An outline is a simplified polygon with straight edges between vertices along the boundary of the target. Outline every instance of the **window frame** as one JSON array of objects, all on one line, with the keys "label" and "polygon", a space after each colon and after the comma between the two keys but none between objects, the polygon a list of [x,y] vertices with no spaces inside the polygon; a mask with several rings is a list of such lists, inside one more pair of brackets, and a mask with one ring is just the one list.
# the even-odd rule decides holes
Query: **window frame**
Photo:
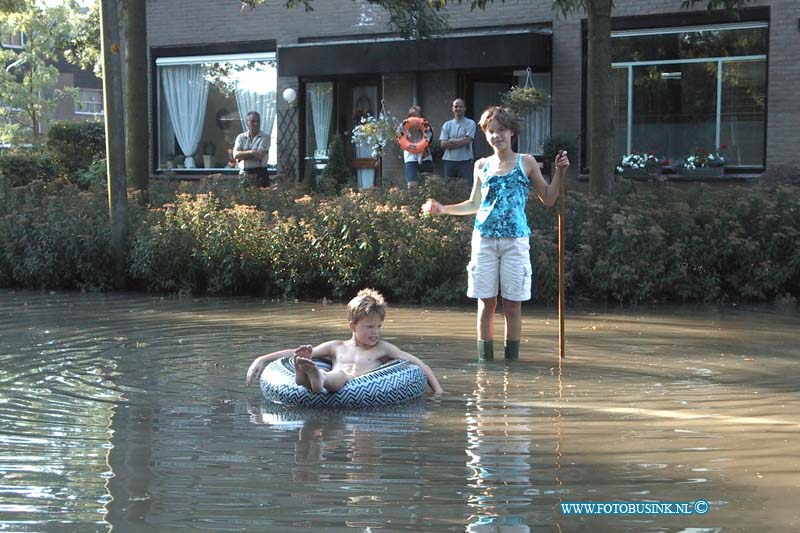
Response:
[{"label": "window frame", "polygon": [[[266,60],[274,62],[276,74],[276,115],[271,134],[270,152],[277,158],[277,137],[280,120],[277,114],[279,77],[277,70],[277,55],[274,42],[270,40],[266,46],[262,43],[249,43],[238,47],[236,42],[210,47],[191,47],[167,50],[154,50],[152,59],[153,79],[153,97],[152,102],[153,124],[153,133],[151,140],[153,151],[153,166],[155,175],[172,174],[238,174],[238,167],[178,168],[162,167],[161,162],[166,155],[160,153],[162,125],[162,87],[159,67],[175,65],[206,64],[223,61],[241,60],[262,61]],[[269,164],[270,173],[276,172],[276,164]]]},{"label": "window frame", "polygon": [[[633,71],[634,67],[642,67],[664,65],[681,65],[697,63],[716,63],[715,142],[714,150],[719,150],[721,146],[723,82],[725,64],[743,62],[763,61],[765,68],[765,99],[768,93],[767,71],[768,67],[768,52],[763,54],[732,56],[692,58],[683,59],[679,58],[637,61],[620,61],[611,63],[612,69],[624,69],[627,80],[626,146],[626,153],[631,153],[632,147],[634,111],[633,106],[633,86],[634,80]],[[710,24],[646,28],[612,31],[612,48],[614,39],[635,36],[661,35],[707,31],[730,31],[750,29],[763,29],[769,32],[769,23],[765,21],[749,21],[747,22]],[[739,165],[727,167],[728,169],[742,171],[763,170],[766,166],[766,149],[763,150],[761,165]],[[765,109],[764,121],[765,143],[767,114]]]},{"label": "window frame", "polygon": [[[73,99],[73,111],[75,115],[98,117],[104,116],[104,105],[103,90],[101,89],[86,88],[82,87],[77,87],[78,91],[78,96]],[[95,93],[99,93],[100,97],[99,103],[101,108],[101,112],[86,111],[77,107],[85,101],[80,98],[82,91],[87,91]],[[88,102],[95,105],[98,102]]]},{"label": "window frame", "polygon": [[[12,49],[20,50],[24,48],[26,40],[24,31],[18,31],[8,35],[4,37],[2,43],[2,47]],[[15,44],[9,41],[7,43],[6,39],[13,40],[13,37],[18,37],[20,44]]]}]

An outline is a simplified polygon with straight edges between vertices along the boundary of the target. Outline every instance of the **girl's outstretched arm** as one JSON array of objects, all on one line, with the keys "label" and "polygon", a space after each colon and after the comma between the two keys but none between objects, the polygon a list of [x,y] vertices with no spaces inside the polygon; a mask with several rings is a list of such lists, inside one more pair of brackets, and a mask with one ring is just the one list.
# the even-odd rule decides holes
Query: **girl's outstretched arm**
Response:
[{"label": "girl's outstretched arm", "polygon": [[473,186],[469,199],[461,203],[444,205],[433,199],[428,199],[422,207],[423,214],[440,215],[438,214],[459,215],[469,215],[474,214],[479,210],[481,198],[480,191],[481,183],[479,171],[483,164],[484,160],[480,159],[475,164]]}]

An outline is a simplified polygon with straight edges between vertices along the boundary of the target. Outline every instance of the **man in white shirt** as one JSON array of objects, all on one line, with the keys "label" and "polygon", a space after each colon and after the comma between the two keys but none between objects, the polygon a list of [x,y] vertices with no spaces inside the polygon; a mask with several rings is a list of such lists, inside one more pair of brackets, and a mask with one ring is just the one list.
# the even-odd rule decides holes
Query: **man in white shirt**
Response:
[{"label": "man in white shirt", "polygon": [[270,136],[260,130],[260,116],[258,112],[250,111],[246,117],[247,131],[242,133],[237,136],[234,143],[233,156],[237,163],[240,170],[239,174],[241,183],[245,185],[255,185],[259,187],[268,187],[270,183],[267,165],[268,155],[270,144]]}]

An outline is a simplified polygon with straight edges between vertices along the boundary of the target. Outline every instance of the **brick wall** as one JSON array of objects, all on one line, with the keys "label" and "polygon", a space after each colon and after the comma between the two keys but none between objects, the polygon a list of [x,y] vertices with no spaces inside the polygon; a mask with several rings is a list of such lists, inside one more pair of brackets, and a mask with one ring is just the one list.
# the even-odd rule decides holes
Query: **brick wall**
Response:
[{"label": "brick wall", "polygon": [[797,145],[800,140],[800,108],[797,101],[796,91],[800,84],[800,63],[797,56],[800,48],[800,2],[791,0],[772,3],[771,14],[768,80],[767,155],[767,168],[776,165],[789,165],[800,168],[800,158],[797,151]]},{"label": "brick wall", "polygon": [[[229,42],[275,40],[279,46],[305,39],[321,39],[386,32],[387,17],[383,11],[363,0],[320,0],[314,3],[315,12],[305,13],[302,8],[285,9],[279,1],[251,10],[240,11],[238,2],[214,0],[148,0],[148,39],[151,47],[214,44]],[[582,13],[565,17],[552,11],[552,0],[507,0],[489,6],[485,11],[470,11],[468,5],[451,5],[448,9],[451,28],[500,27],[510,25],[551,23],[553,30],[553,133],[578,136],[583,127],[581,109],[582,66],[581,27]],[[797,164],[796,146],[800,133],[800,108],[794,101],[794,93],[800,84],[800,63],[794,57],[800,48],[800,34],[798,27],[800,4],[797,0],[758,0],[747,6],[771,6],[767,142],[767,164],[772,165]],[[456,75],[452,72],[425,73],[421,80],[420,103],[438,135],[441,124],[450,117],[450,103],[456,95]],[[619,17],[677,13],[685,16],[705,10],[703,2],[692,10],[681,10],[681,0],[617,0],[613,15]],[[387,105],[398,118],[402,118],[413,98],[413,79],[408,75],[385,75],[384,92]],[[385,161],[386,172],[400,172],[399,160],[394,154]],[[281,79],[278,94],[293,81]],[[285,109],[285,103],[279,98],[279,112]]]}]

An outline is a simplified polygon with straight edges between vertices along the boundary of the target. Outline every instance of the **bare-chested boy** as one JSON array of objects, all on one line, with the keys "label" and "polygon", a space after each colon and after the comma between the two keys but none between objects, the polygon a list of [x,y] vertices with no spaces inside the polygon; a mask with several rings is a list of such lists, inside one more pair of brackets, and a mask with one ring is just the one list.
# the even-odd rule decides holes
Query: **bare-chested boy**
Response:
[{"label": "bare-chested boy", "polygon": [[[324,389],[330,392],[338,391],[351,379],[373,370],[392,359],[400,359],[408,361],[420,367],[426,375],[429,386],[434,393],[441,394],[443,390],[430,367],[416,357],[381,339],[381,330],[386,311],[386,304],[382,295],[373,289],[363,289],[348,304],[348,314],[349,326],[353,336],[348,340],[337,340],[324,342],[315,347],[304,345],[293,350],[288,349],[260,356],[254,360],[247,371],[246,384],[257,382],[266,365],[275,360],[294,355],[294,362],[297,384],[304,386],[315,392],[320,392]],[[319,368],[314,364],[313,359],[329,359],[332,364],[331,370],[327,371]]]}]

